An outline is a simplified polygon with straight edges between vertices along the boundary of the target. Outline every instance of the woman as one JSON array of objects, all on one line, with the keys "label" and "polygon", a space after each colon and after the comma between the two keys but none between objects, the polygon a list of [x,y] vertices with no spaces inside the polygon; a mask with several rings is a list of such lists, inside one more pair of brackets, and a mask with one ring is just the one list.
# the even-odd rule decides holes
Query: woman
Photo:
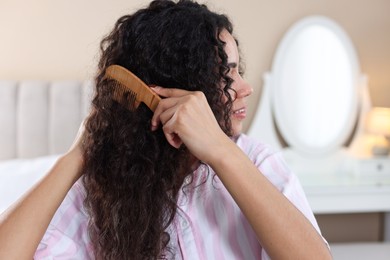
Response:
[{"label": "woman", "polygon": [[[243,120],[246,114],[245,98],[252,93],[251,87],[242,79],[239,69],[240,63],[237,42],[232,35],[232,27],[227,17],[209,11],[206,7],[186,0],[175,3],[171,1],[154,1],[146,8],[120,18],[111,33],[101,42],[102,54],[96,79],[96,92],[91,113],[70,151],[62,156],[44,179],[13,207],[2,216],[0,229],[1,259],[57,258],[75,259],[261,259],[329,259],[330,255],[296,177],[288,170],[280,156],[264,145],[253,141],[241,133]],[[105,69],[112,64],[124,66],[149,84],[158,85],[152,89],[163,98],[153,115],[143,104],[133,111],[112,100],[113,85],[104,78]]]}]

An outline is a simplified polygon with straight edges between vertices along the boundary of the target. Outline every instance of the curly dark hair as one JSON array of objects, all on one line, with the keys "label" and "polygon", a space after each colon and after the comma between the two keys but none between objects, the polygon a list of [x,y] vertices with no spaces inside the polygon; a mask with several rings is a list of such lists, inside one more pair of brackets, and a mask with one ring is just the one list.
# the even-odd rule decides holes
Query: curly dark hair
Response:
[{"label": "curly dark hair", "polygon": [[130,70],[148,84],[203,92],[220,126],[227,135],[231,135],[230,115],[233,100],[230,95],[232,79],[228,77],[227,55],[224,50],[225,43],[218,36],[224,28],[232,34],[232,25],[226,16],[212,12],[206,6],[187,0],[177,1],[159,0],[151,2],[149,6],[134,13],[120,18],[111,33],[101,41],[101,53],[96,80],[96,91],[92,104],[92,111],[86,122],[86,138],[84,148],[83,184],[86,190],[85,206],[90,216],[89,230],[96,258],[101,259],[166,259],[171,252],[168,245],[170,237],[166,230],[173,220],[177,209],[177,195],[182,186],[184,178],[192,173],[192,156],[184,146],[179,149],[174,148],[166,141],[162,129],[151,131],[150,121],[153,113],[142,103],[135,111],[127,110],[112,99],[112,87],[104,77],[105,70],[109,65],[118,64]]}]

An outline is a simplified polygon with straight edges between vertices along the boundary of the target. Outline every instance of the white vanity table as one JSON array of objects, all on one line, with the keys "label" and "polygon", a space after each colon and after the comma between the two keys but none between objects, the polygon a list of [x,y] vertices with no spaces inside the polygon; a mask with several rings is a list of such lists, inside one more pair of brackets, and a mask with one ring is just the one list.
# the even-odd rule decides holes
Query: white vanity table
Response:
[{"label": "white vanity table", "polygon": [[357,159],[355,163],[356,167],[365,168],[363,172],[341,172],[336,174],[316,175],[312,175],[300,176],[301,182],[314,212],[319,214],[338,213],[379,212],[390,212],[390,157],[383,157],[379,158],[369,158],[361,160]]},{"label": "white vanity table", "polygon": [[[361,73],[357,55],[351,41],[346,33],[338,24],[326,17],[314,16],[305,18],[293,25],[283,38],[277,49],[272,66],[272,70],[264,75],[264,84],[261,99],[254,119],[249,130],[248,134],[271,145],[282,152],[290,168],[298,175],[310,204],[315,214],[329,214],[385,212],[385,242],[390,241],[390,157],[368,157],[360,153],[365,143],[364,119],[371,106],[366,76]],[[362,259],[353,248],[361,245],[350,245],[350,247],[337,247],[343,257],[334,259]],[[384,251],[372,257],[384,255],[386,260],[390,254],[390,243],[379,243],[374,245]],[[289,147],[282,147],[281,136]],[[366,248],[373,248],[369,244]]]},{"label": "white vanity table", "polygon": [[390,241],[390,157],[384,157],[380,158],[368,158],[356,161],[354,165],[364,171],[347,172],[334,174],[310,176],[300,176],[300,179],[314,214],[364,213],[377,212],[385,212],[385,224],[384,237],[385,241]]},{"label": "white vanity table", "polygon": [[313,210],[317,214],[346,213],[386,212],[390,212],[390,176],[386,182],[375,184],[358,183],[354,180],[341,180],[339,183],[336,178],[331,181],[326,181],[326,184],[306,184],[304,179],[301,178],[306,195]]},{"label": "white vanity table", "polygon": [[[371,176],[367,176],[368,172],[362,176],[343,174],[339,174],[332,176],[317,176],[316,180],[304,177],[300,178],[308,200],[315,214],[334,214],[357,213],[368,213],[381,212],[385,213],[384,226],[384,243],[353,243],[331,244],[331,249],[335,260],[364,259],[386,260],[390,258],[390,172],[387,167],[386,172],[379,172],[375,171],[371,172]],[[390,157],[378,159],[380,162],[389,165],[390,163]]]}]

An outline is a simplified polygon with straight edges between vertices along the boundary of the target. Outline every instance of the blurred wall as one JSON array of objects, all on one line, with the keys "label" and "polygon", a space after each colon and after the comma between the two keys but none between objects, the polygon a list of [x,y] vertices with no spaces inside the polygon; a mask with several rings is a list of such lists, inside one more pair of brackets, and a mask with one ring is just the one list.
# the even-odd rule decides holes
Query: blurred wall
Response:
[{"label": "blurred wall", "polygon": [[[113,1],[93,0],[58,0],[54,1],[44,0],[23,1],[19,0],[0,0],[0,79],[85,79],[93,76],[98,55],[98,45],[101,39],[112,27],[119,16],[133,11],[147,4],[148,0],[117,0]],[[262,86],[262,76],[264,72],[270,70],[277,45],[288,28],[295,22],[304,16],[317,14],[329,16],[341,25],[347,32],[355,45],[360,60],[362,71],[369,76],[369,86],[374,106],[390,106],[390,14],[390,0],[277,0],[273,1],[257,0],[245,0],[241,1],[231,0],[203,0],[214,10],[228,14],[235,24],[235,34],[240,40],[243,58],[246,64],[246,78],[256,90],[249,101],[250,112],[244,128],[248,127],[260,95]]]},{"label": "blurred wall", "polygon": [[[0,0],[0,79],[86,79],[93,76],[98,56],[98,46],[101,39],[112,27],[119,16],[133,11],[147,4],[147,0],[116,0],[112,1],[94,0],[34,0],[30,1],[14,0]],[[272,1],[258,0],[205,0],[213,10],[228,14],[232,19],[235,26],[235,33],[240,41],[243,58],[246,64],[246,78],[256,90],[249,100],[250,113],[245,126],[247,130],[261,92],[263,73],[270,70],[277,45],[292,23],[307,15],[325,15],[333,19],[343,27],[349,35],[356,48],[360,61],[362,72],[368,75],[370,92],[372,96],[373,105],[390,107],[390,27],[390,0],[278,0]],[[325,233],[335,237],[334,241],[339,241],[333,231],[339,230],[343,222],[338,222],[333,218],[319,216],[320,223],[327,229]],[[363,237],[379,237],[381,231],[377,228],[369,229]],[[380,220],[379,214],[371,218],[371,226],[378,227]],[[367,223],[367,219],[363,219],[362,224]],[[343,238],[348,239],[343,231]]]}]

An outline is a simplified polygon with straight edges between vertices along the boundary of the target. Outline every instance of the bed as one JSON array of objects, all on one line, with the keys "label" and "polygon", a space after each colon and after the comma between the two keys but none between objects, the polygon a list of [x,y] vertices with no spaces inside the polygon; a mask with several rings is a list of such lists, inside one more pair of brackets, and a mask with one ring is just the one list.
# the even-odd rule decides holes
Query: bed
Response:
[{"label": "bed", "polygon": [[88,113],[93,90],[93,81],[0,81],[0,214],[48,171],[60,154],[64,153],[71,145],[81,123]]}]

